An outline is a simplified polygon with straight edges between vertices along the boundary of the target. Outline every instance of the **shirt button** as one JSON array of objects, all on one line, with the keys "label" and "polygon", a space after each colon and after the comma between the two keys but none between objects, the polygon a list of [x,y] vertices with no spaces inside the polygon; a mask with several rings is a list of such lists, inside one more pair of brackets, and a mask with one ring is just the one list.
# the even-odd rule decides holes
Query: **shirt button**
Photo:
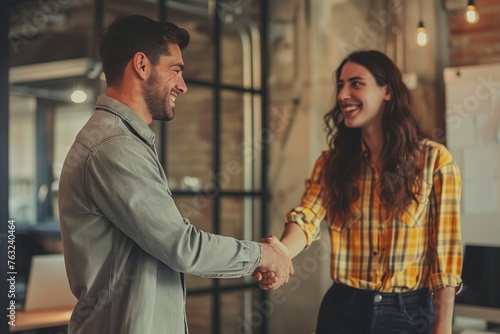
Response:
[{"label": "shirt button", "polygon": [[381,231],[383,230],[383,226],[379,226],[378,230],[379,228],[379,231]]},{"label": "shirt button", "polygon": [[377,303],[381,302],[383,298],[382,295],[378,294],[377,293],[374,297],[374,301]]}]

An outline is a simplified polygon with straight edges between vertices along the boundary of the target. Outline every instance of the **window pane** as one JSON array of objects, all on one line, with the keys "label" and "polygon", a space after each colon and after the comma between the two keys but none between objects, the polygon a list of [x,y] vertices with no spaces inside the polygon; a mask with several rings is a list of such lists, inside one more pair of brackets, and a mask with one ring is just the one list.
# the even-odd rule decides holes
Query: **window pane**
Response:
[{"label": "window pane", "polygon": [[11,95],[9,103],[10,107],[9,120],[9,216],[21,222],[25,221],[32,222],[36,221],[35,172],[35,157],[36,153],[35,142],[35,122],[36,100],[35,98],[16,95]]},{"label": "window pane", "polygon": [[148,1],[126,0],[105,0],[104,3],[104,10],[105,14],[104,19],[104,26],[110,25],[117,17],[134,14],[141,15],[148,17],[154,20],[158,20],[159,18],[158,1]]},{"label": "window pane", "polygon": [[[243,291],[237,291],[235,292],[229,292],[221,294],[221,308],[220,312],[222,320],[221,327],[221,333],[252,333],[245,330],[244,312],[245,294]],[[251,299],[250,304],[251,306]]]},{"label": "window pane", "polygon": [[275,306],[269,303],[272,302],[261,303],[260,298],[261,294],[260,289],[256,288],[257,289],[247,289],[240,291],[223,293],[221,296],[221,333],[249,333],[256,334],[261,333],[262,326],[265,318],[272,316]]},{"label": "window pane", "polygon": [[255,105],[255,101],[250,93],[244,93],[222,90],[221,107],[222,122],[221,137],[221,170],[219,173],[222,189],[227,190],[250,191],[260,189],[260,159],[262,139],[260,128],[260,105]]},{"label": "window pane", "polygon": [[189,92],[185,95],[178,96],[176,100],[176,111],[175,118],[166,125],[166,154],[167,160],[166,171],[169,185],[172,190],[185,190],[198,191],[202,189],[208,190],[213,188],[214,176],[212,172],[212,156],[211,110],[212,90],[198,86],[192,85],[192,87],[188,87]]},{"label": "window pane", "polygon": [[260,45],[261,47],[260,24],[259,18],[260,14],[260,1],[252,0],[246,1],[220,1],[218,10],[222,23],[222,34],[221,38],[222,56],[222,71],[221,76],[223,84],[229,84],[242,86],[246,88],[251,88],[260,89],[261,73],[261,65],[260,61],[261,55]]},{"label": "window pane", "polygon": [[53,213],[58,219],[58,210],[57,206],[58,200],[57,195],[60,176],[63,164],[67,154],[73,143],[77,134],[89,119],[93,113],[93,106],[89,105],[84,106],[68,105],[56,108],[54,114],[54,140],[52,168],[53,174],[53,183],[51,188],[53,196],[52,201],[54,208]]},{"label": "window pane", "polygon": [[[240,240],[258,241],[260,238],[260,218],[259,213],[261,208],[260,205],[260,199],[248,196],[246,197],[223,197],[221,200],[221,213],[220,230],[222,235],[233,237]],[[223,286],[239,284],[244,284],[257,283],[250,275],[245,277],[226,279],[220,279],[220,284]]]},{"label": "window pane", "polygon": [[187,291],[195,291],[201,289],[207,289],[212,287],[213,283],[213,279],[209,278],[205,278],[193,275],[187,274],[185,274],[185,279],[186,287]]},{"label": "window pane", "polygon": [[[221,79],[224,84],[243,86],[243,87],[248,88],[252,87],[251,46],[251,38],[248,33],[239,20],[235,21],[234,20],[229,23],[222,21],[221,50],[221,65],[222,69],[221,74]],[[228,12],[226,19],[232,17]]]},{"label": "window pane", "polygon": [[54,114],[54,149],[53,147],[54,158],[53,162],[56,168],[61,167],[64,160],[78,133],[92,115],[94,111],[93,104],[84,106],[72,105],[68,105],[57,107]]},{"label": "window pane", "polygon": [[185,64],[184,77],[189,80],[204,80],[209,81],[213,80],[214,64],[214,46],[211,28],[212,21],[209,18],[209,1],[199,1],[185,0],[183,1],[167,1],[167,11],[168,15],[167,20],[174,23],[188,31],[190,35],[190,41],[189,45],[183,52],[183,59]]},{"label": "window pane", "polygon": [[186,309],[188,325],[190,334],[204,334],[211,333],[212,323],[212,317],[213,303],[211,295],[206,295],[198,296],[188,296],[186,302]]},{"label": "window pane", "polygon": [[93,1],[86,0],[78,1],[45,1],[31,0],[29,1],[10,1],[10,24],[9,40],[11,46],[9,50],[11,66],[48,62],[89,56],[88,51],[89,41],[93,38],[92,19],[88,19],[93,16]]},{"label": "window pane", "polygon": [[262,26],[262,18],[263,18],[261,10],[261,0],[249,0],[241,1],[241,0],[237,2],[242,8],[241,12],[244,13],[244,18],[250,22],[255,29],[261,30]]},{"label": "window pane", "polygon": [[[32,96],[28,98],[37,101],[33,111],[33,124],[40,123],[32,129],[29,122],[18,124],[19,131],[29,131],[30,137],[24,136],[25,140],[31,140],[36,153],[36,162],[31,165],[36,176],[32,191],[35,201],[32,215],[28,219],[34,223],[38,221],[51,221],[58,218],[57,197],[59,177],[64,159],[78,132],[92,114],[96,94],[93,89],[98,86],[96,80],[83,75],[89,68],[90,62],[85,59],[52,62],[49,64],[38,64],[15,67],[11,68],[13,84],[9,87],[12,94],[19,96]],[[72,102],[75,90],[80,90],[80,97],[85,98],[82,103]],[[15,147],[10,147],[11,154],[18,154]],[[76,77],[71,75],[81,73],[82,75]],[[11,140],[11,144],[17,145],[16,141]],[[12,123],[16,121],[14,116]]]},{"label": "window pane", "polygon": [[213,230],[212,216],[213,208],[213,199],[202,193],[196,194],[198,195],[180,196],[174,195],[174,200],[176,205],[180,212],[183,217],[188,219],[198,230],[202,230],[206,232],[212,232]]}]

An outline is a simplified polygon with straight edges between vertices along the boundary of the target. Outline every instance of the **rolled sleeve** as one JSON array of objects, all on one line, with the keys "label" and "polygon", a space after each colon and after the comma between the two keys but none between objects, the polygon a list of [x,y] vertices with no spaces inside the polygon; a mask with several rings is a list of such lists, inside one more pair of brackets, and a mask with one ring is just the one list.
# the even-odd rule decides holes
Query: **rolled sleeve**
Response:
[{"label": "rolled sleeve", "polygon": [[[461,274],[462,264],[462,249],[460,219],[460,209],[461,179],[459,169],[455,163],[452,161],[436,169],[434,176],[434,187],[436,199],[436,211],[435,223],[432,241],[435,248],[435,254],[432,265],[429,280],[429,287],[431,291],[435,291],[445,287],[454,287],[458,293],[462,284]],[[445,152],[443,161],[446,161],[447,155],[451,161],[449,153]]]},{"label": "rolled sleeve", "polygon": [[286,216],[286,223],[297,223],[304,232],[307,240],[306,247],[307,248],[311,245],[313,241],[319,240],[321,236],[320,229],[321,222],[324,221],[327,212],[323,206],[322,189],[320,177],[324,162],[324,154],[317,159],[311,177],[306,180],[306,187],[301,199],[301,205],[289,211]]},{"label": "rolled sleeve", "polygon": [[442,273],[440,274],[434,274],[430,276],[429,281],[429,289],[433,292],[441,289],[445,287],[454,287],[457,295],[460,291],[462,286],[462,280],[460,275],[452,274],[448,274]]}]

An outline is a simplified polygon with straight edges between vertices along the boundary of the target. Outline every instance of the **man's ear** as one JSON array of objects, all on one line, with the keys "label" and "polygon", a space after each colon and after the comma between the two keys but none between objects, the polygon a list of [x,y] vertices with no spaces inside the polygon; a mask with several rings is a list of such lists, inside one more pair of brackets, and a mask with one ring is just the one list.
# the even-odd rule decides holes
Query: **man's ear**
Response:
[{"label": "man's ear", "polygon": [[136,52],[133,57],[131,61],[132,63],[132,67],[138,76],[144,80],[148,78],[151,71],[151,67],[152,65],[146,55],[142,52]]}]

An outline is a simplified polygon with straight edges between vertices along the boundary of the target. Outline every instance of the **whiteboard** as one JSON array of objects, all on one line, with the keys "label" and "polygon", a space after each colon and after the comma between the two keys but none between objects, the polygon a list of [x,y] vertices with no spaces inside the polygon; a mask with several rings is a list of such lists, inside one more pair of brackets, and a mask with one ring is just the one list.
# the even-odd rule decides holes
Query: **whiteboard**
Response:
[{"label": "whiteboard", "polygon": [[445,68],[444,73],[446,100],[446,110],[445,114],[447,146],[454,157],[461,171],[462,179],[462,196],[461,211],[462,231],[464,244],[479,244],[500,245],[500,64],[487,64],[481,65]]}]

